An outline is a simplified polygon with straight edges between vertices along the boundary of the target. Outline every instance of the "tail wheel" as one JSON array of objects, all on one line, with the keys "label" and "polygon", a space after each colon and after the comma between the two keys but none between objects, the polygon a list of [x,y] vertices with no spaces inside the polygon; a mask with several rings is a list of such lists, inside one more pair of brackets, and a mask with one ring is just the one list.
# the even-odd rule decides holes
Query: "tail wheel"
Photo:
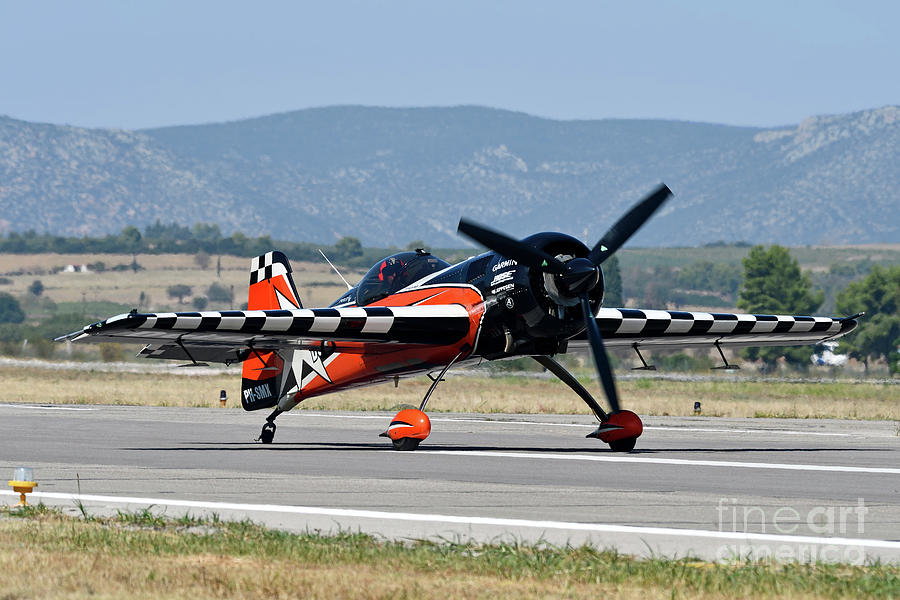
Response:
[{"label": "tail wheel", "polygon": [[276,425],[272,422],[266,422],[263,427],[258,440],[264,444],[271,444],[274,438],[275,433],[276,429]]}]

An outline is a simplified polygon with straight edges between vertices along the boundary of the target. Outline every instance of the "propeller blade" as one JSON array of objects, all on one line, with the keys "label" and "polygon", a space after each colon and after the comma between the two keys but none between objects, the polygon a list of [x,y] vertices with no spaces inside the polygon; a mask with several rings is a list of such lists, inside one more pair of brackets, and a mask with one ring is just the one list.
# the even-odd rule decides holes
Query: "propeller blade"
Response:
[{"label": "propeller blade", "polygon": [[664,184],[659,187],[642,200],[636,204],[609,229],[591,251],[587,258],[595,265],[600,265],[623,245],[652,215],[673,192]]},{"label": "propeller blade", "polygon": [[513,259],[522,264],[539,270],[562,275],[566,270],[566,265],[560,261],[546,253],[505,235],[472,222],[465,219],[461,219],[458,226],[458,232],[505,257]]},{"label": "propeller blade", "polygon": [[589,295],[585,292],[580,298],[587,336],[591,347],[591,351],[600,380],[611,409],[611,413],[619,412],[620,406],[614,380],[608,357],[605,351],[600,331],[590,307]]}]

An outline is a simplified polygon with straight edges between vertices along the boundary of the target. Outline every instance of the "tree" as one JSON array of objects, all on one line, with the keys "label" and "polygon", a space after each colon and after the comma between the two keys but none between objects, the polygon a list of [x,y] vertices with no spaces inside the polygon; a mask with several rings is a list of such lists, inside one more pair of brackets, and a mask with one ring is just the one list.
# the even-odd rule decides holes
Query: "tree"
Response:
[{"label": "tree", "polygon": [[208,299],[204,296],[197,296],[192,299],[192,303],[193,307],[197,309],[198,311],[202,311],[206,308],[208,303]]},{"label": "tree", "polygon": [[217,282],[213,282],[206,291],[207,297],[212,303],[229,305],[233,302],[233,290]]},{"label": "tree", "polygon": [[28,291],[33,295],[37,297],[41,296],[45,288],[41,280],[35,280],[28,286]]},{"label": "tree", "polygon": [[125,226],[119,236],[119,241],[122,245],[122,249],[126,252],[134,254],[138,253],[141,250],[142,238],[140,231],[135,226]]},{"label": "tree", "polygon": [[167,295],[172,298],[177,298],[179,303],[179,304],[183,303],[183,297],[188,296],[192,293],[192,287],[185,284],[175,284],[167,288]]},{"label": "tree", "polygon": [[210,256],[206,251],[200,250],[195,254],[194,259],[195,264],[202,270],[206,270],[209,266],[210,260]]},{"label": "tree", "polygon": [[360,240],[354,237],[347,236],[340,239],[335,245],[335,252],[339,260],[346,261],[363,255],[363,250]]},{"label": "tree", "polygon": [[886,268],[876,265],[864,279],[850,284],[836,295],[836,309],[840,314],[849,315],[864,311],[867,315],[860,320],[857,331],[848,336],[841,338],[839,350],[862,362],[868,371],[869,360],[886,359],[891,373],[900,373],[900,355],[897,350],[900,345],[900,265]]},{"label": "tree", "polygon": [[222,237],[220,229],[217,224],[199,223],[194,225],[192,233],[194,239],[202,244],[208,249],[214,249],[216,245]]},{"label": "tree", "polygon": [[[813,293],[811,279],[807,273],[802,273],[797,260],[792,257],[787,249],[778,245],[771,246],[768,250],[761,246],[754,246],[743,260],[744,274],[737,307],[751,313],[764,314],[808,315],[814,313],[824,301],[824,294],[820,291]],[[744,356],[752,360],[761,359],[764,364],[764,370],[769,371],[773,369],[778,358],[783,357],[789,363],[799,366],[808,364],[810,353],[806,348],[766,347],[762,348],[748,348],[743,351]]]},{"label": "tree", "polygon": [[25,314],[17,300],[11,295],[7,293],[0,293],[0,323],[19,323],[23,322],[25,318]]},{"label": "tree", "polygon": [[614,255],[604,262],[603,269],[603,273],[605,289],[603,304],[610,307],[623,307],[624,303],[621,277],[618,258]]},{"label": "tree", "polygon": [[408,243],[405,250],[415,251],[417,249],[425,249],[426,247],[424,241],[420,240],[415,240]]}]

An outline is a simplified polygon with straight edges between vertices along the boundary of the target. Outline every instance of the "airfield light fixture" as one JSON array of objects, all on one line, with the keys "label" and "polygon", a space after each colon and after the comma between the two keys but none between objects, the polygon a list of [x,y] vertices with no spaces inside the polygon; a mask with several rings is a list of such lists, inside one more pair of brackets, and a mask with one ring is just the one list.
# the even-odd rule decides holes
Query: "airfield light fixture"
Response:
[{"label": "airfield light fixture", "polygon": [[701,402],[697,401],[694,404],[693,411],[694,409],[694,415],[701,415]]},{"label": "airfield light fixture", "polygon": [[20,493],[20,500],[17,506],[27,506],[26,494],[31,493],[38,484],[34,480],[33,469],[29,467],[15,467],[14,472],[13,479],[8,482],[14,491]]},{"label": "airfield light fixture", "polygon": [[226,389],[225,391],[224,389],[220,391],[219,399],[220,407],[225,408],[227,399]]}]

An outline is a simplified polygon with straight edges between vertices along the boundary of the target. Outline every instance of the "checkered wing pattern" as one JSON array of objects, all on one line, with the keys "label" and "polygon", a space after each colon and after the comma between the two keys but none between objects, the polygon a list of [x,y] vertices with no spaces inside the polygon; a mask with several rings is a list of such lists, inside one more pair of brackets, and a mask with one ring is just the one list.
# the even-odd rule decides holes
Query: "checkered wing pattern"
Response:
[{"label": "checkered wing pattern", "polygon": [[323,343],[368,342],[374,346],[408,344],[442,345],[455,343],[465,338],[471,327],[470,315],[464,306],[453,304],[394,307],[335,308],[279,310],[216,311],[142,314],[134,313],[120,315],[85,327],[81,333],[72,338],[72,342],[99,342],[142,343],[151,345],[141,354],[148,357],[182,359],[185,355],[180,345],[185,345],[208,361],[233,362],[240,351],[250,347],[273,349],[280,348],[321,348]]},{"label": "checkered wing pattern", "polygon": [[[853,330],[857,324],[856,320],[825,317],[694,312],[609,308],[601,308],[595,317],[607,346],[647,346],[677,348],[695,345],[717,344],[724,346],[779,346],[812,344],[846,334]],[[579,347],[588,344],[583,334],[570,341],[570,346]]]}]

